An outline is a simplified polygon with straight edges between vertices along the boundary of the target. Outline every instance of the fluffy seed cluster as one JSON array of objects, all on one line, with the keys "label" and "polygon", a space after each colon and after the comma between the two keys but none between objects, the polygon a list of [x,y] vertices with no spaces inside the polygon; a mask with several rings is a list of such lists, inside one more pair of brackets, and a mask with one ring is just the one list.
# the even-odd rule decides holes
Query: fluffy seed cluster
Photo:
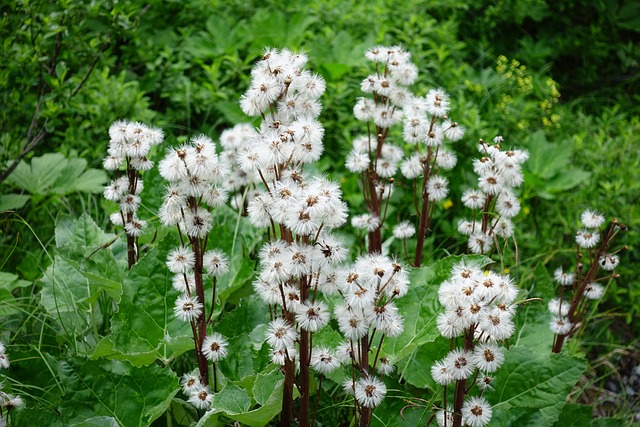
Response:
[{"label": "fluffy seed cluster", "polygon": [[[322,294],[333,294],[337,290],[335,268],[348,256],[348,250],[341,241],[330,234],[333,229],[344,224],[347,218],[347,208],[338,185],[322,177],[312,176],[303,170],[305,166],[318,160],[322,154],[324,129],[317,119],[321,109],[319,99],[325,88],[324,79],[305,69],[307,55],[286,50],[268,49],[253,68],[250,87],[241,99],[241,107],[247,115],[263,117],[258,129],[250,131],[243,127],[223,136],[226,156],[235,158],[238,181],[243,185],[262,183],[263,189],[247,193],[247,214],[254,227],[267,228],[274,239],[263,246],[259,254],[260,272],[253,284],[254,290],[270,306],[280,308],[285,315],[276,317],[268,324],[266,340],[270,344],[273,363],[282,365],[297,360],[299,331],[317,332],[329,323],[331,309],[322,299]],[[318,347],[312,349],[309,365],[317,372],[325,374],[334,370],[342,364],[331,348]]]},{"label": "fluffy seed cluster", "polygon": [[342,303],[336,306],[334,310],[340,331],[346,339],[357,343],[358,339],[369,335],[373,330],[390,337],[395,337],[401,334],[404,328],[402,319],[395,304],[395,300],[407,294],[409,282],[407,271],[403,266],[388,257],[376,254],[368,254],[359,257],[354,263],[341,267],[337,273],[337,288],[343,299]]},{"label": "fluffy seed cluster", "polygon": [[[207,241],[213,226],[212,210],[225,204],[228,198],[228,192],[225,186],[229,172],[228,166],[222,162],[216,152],[216,146],[210,138],[202,135],[191,138],[189,142],[178,147],[169,149],[159,164],[159,174],[169,182],[158,214],[161,222],[166,226],[176,226],[180,235],[181,245],[169,251],[166,262],[167,268],[174,276],[172,281],[173,287],[181,293],[175,302],[174,313],[177,319],[194,325],[206,322],[205,303],[199,295],[204,295],[205,276],[211,277],[215,286],[217,278],[228,272],[228,257],[222,251],[215,249],[207,250]],[[196,351],[200,352],[209,361],[215,363],[225,358],[228,354],[228,341],[218,333],[213,333],[207,336],[196,336]],[[210,407],[213,396],[211,389],[196,377],[187,374],[182,381],[183,390],[188,397],[189,403],[200,409],[206,409]]]},{"label": "fluffy seed cluster", "polygon": [[522,184],[523,180],[522,165],[528,158],[528,152],[524,150],[503,150],[500,145],[504,142],[502,137],[497,136],[490,145],[481,140],[479,144],[479,150],[484,156],[473,161],[473,168],[478,177],[478,188],[466,190],[463,194],[462,201],[465,206],[474,210],[473,220],[463,219],[458,221],[458,231],[468,237],[468,248],[471,253],[488,254],[498,239],[508,239],[513,235],[514,227],[511,219],[519,213],[521,206],[514,190]]},{"label": "fluffy seed cluster", "polygon": [[204,307],[203,301],[198,301],[195,295],[195,285],[194,270],[196,263],[196,253],[193,247],[198,246],[198,254],[202,259],[203,271],[214,278],[228,272],[228,260],[225,254],[217,250],[204,251],[202,243],[213,227],[211,209],[223,205],[227,200],[227,193],[221,186],[228,174],[228,169],[219,161],[214,143],[207,136],[201,135],[191,139],[189,143],[178,148],[169,149],[165,157],[159,164],[159,172],[169,183],[159,213],[160,221],[167,226],[177,226],[181,233],[186,233],[186,238],[182,245],[170,251],[166,263],[169,270],[174,273],[173,286],[183,294],[177,299],[174,312],[179,319],[189,322],[193,321],[201,315]]},{"label": "fluffy seed cluster", "polygon": [[[353,111],[356,119],[372,124],[367,135],[356,137],[352,142],[352,148],[346,159],[346,166],[349,171],[375,178],[368,184],[369,188],[366,196],[371,214],[367,217],[362,215],[353,218],[353,226],[372,232],[382,225],[374,212],[379,212],[382,205],[391,195],[394,188],[393,181],[399,171],[407,179],[420,181],[420,196],[432,203],[446,199],[449,193],[448,179],[440,175],[441,171],[453,168],[457,162],[456,154],[444,146],[445,141],[459,141],[464,135],[463,127],[448,118],[450,99],[443,89],[430,89],[425,97],[415,96],[407,87],[417,80],[418,68],[411,60],[411,54],[398,46],[375,46],[366,53],[366,57],[375,64],[375,72],[366,77],[361,84],[361,90],[371,97],[359,97]],[[397,124],[402,124],[402,136],[405,142],[414,146],[407,157],[402,147],[389,141],[389,128]],[[394,235],[399,239],[407,239],[414,234],[403,224]]]},{"label": "fluffy seed cluster", "polygon": [[111,181],[105,188],[103,194],[106,199],[118,203],[119,210],[110,217],[113,224],[124,227],[127,234],[136,237],[141,235],[147,222],[138,218],[137,213],[140,203],[140,193],[143,188],[143,183],[140,177],[140,172],[150,170],[153,166],[153,162],[147,157],[152,146],[162,143],[164,136],[160,129],[147,126],[141,123],[121,120],[113,123],[109,130],[110,141],[108,147],[108,155],[103,161],[103,165],[106,170],[113,171],[123,170],[119,177]]},{"label": "fluffy seed cluster", "polygon": [[565,271],[561,265],[554,272],[554,279],[561,287],[561,294],[559,298],[552,299],[548,304],[548,308],[552,316],[549,325],[551,331],[558,336],[566,336],[573,332],[583,313],[585,303],[577,304],[581,300],[598,300],[603,296],[605,289],[596,276],[600,270],[612,272],[609,278],[614,276],[613,271],[619,263],[618,253],[608,253],[608,245],[620,228],[619,226],[614,226],[608,231],[602,229],[605,219],[604,215],[594,210],[586,209],[580,217],[583,228],[576,232],[575,240],[579,248],[586,250],[587,256],[580,258],[581,268],[581,274],[577,276],[575,272]]},{"label": "fluffy seed cluster", "polygon": [[237,160],[240,153],[245,153],[250,151],[251,147],[259,137],[257,131],[251,124],[245,123],[240,123],[229,129],[224,130],[220,136],[220,145],[223,147],[219,154],[219,160],[229,172],[229,173],[222,185],[224,189],[231,195],[230,200],[230,204],[234,209],[243,210],[243,191],[249,187],[247,199],[253,198],[256,195],[252,188],[256,184],[260,182],[260,177],[257,171],[247,173],[240,167]]},{"label": "fluffy seed cluster", "polygon": [[[167,226],[179,226],[190,237],[203,238],[211,230],[212,224],[210,208],[221,206],[225,204],[228,196],[222,185],[228,175],[228,170],[223,163],[219,161],[213,141],[204,135],[191,138],[190,142],[179,147],[169,149],[159,164],[159,174],[169,182],[159,213],[160,221]],[[196,204],[196,200],[204,202]]]},{"label": "fluffy seed cluster", "polygon": [[[443,282],[439,289],[438,298],[446,310],[437,317],[437,327],[443,337],[453,339],[459,337],[464,338],[466,344],[464,348],[455,348],[449,352],[445,358],[436,362],[431,368],[432,377],[438,384],[447,385],[456,381],[467,380],[477,375],[477,387],[483,392],[491,389],[492,375],[504,362],[504,353],[499,343],[509,338],[514,332],[513,316],[515,312],[514,302],[518,292],[509,276],[483,270],[471,263],[463,262],[452,267],[451,277]],[[482,426],[488,424],[491,417],[491,407],[485,399],[478,397],[470,397],[464,404],[462,411],[463,421],[470,426]],[[440,418],[444,419],[445,414],[441,414]]]},{"label": "fluffy seed cluster", "polygon": [[[396,337],[404,331],[404,321],[398,310],[395,301],[407,294],[409,285],[408,272],[403,266],[391,258],[377,254],[368,254],[359,257],[354,263],[344,265],[337,270],[336,288],[343,302],[335,306],[334,312],[339,329],[346,339],[337,351],[338,357],[345,363],[350,363],[356,366],[360,363],[359,340],[368,340],[375,334],[391,337]],[[359,404],[365,407],[374,407],[379,405],[386,392],[386,388],[381,380],[369,373],[355,382],[355,397]],[[376,360],[377,370],[380,375],[389,375],[395,370],[392,361],[383,355]],[[354,389],[346,387],[345,391],[350,392]]]},{"label": "fluffy seed cluster", "polygon": [[321,111],[320,96],[324,93],[325,83],[322,77],[304,69],[307,61],[307,55],[286,50],[267,49],[262,57],[253,68],[251,85],[240,101],[241,108],[248,116],[261,116],[263,120],[257,132],[249,136],[250,145],[238,149],[237,160],[239,167],[244,173],[253,175],[258,171],[267,180],[278,178],[278,171],[273,169],[273,165],[300,165],[317,161],[323,152],[322,140],[324,133],[324,129],[317,119]]}]

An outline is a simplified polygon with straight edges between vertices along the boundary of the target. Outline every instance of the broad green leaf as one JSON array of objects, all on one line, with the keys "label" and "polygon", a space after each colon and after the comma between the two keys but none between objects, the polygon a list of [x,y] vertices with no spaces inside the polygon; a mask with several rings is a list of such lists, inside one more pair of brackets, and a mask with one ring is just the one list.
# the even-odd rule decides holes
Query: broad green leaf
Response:
[{"label": "broad green leaf", "polygon": [[117,239],[114,235],[105,233],[87,214],[83,214],[77,219],[67,216],[60,216],[57,221],[55,234],[58,253],[65,256],[88,280],[92,295],[96,295],[98,291],[103,291],[116,301],[119,301],[122,290],[122,283],[126,270],[125,259],[117,260],[111,250],[113,242]]},{"label": "broad green leaf", "polygon": [[66,393],[60,405],[62,418],[70,425],[99,417],[111,417],[121,426],[133,426],[148,425],[166,411],[179,388],[176,374],[168,368],[161,368],[156,365],[136,368],[125,362],[115,361],[94,361],[78,358],[73,358],[61,363],[63,378],[66,388]]},{"label": "broad green leaf", "polygon": [[250,120],[244,113],[239,106],[238,102],[219,101],[214,103],[215,108],[222,113],[229,122],[234,124],[246,122]]},{"label": "broad green leaf", "polygon": [[539,130],[531,135],[528,141],[528,148],[530,156],[524,167],[533,174],[545,179],[549,179],[559,173],[563,172],[569,164],[574,145],[567,141],[559,141],[556,143],[548,143],[543,131]]},{"label": "broad green leaf", "polygon": [[552,193],[557,193],[571,189],[576,187],[587,180],[591,176],[590,172],[579,169],[572,169],[564,171],[545,182],[544,191]]},{"label": "broad green leaf", "polygon": [[175,244],[169,239],[165,239],[158,248],[154,248],[135,264],[123,282],[123,293],[118,310],[111,321],[112,331],[110,340],[113,344],[113,350],[125,356],[133,365],[140,366],[150,364],[159,359],[166,361],[177,355],[193,349],[192,333],[189,324],[178,319],[173,315],[173,308],[179,292],[172,287],[171,275],[168,271],[165,263],[168,251]]},{"label": "broad green leaf", "polygon": [[40,157],[33,157],[30,165],[23,160],[18,165],[14,171],[8,178],[15,186],[32,194],[39,195],[57,194],[64,195],[78,191],[93,193],[101,192],[104,184],[107,180],[107,175],[103,170],[93,169],[87,169],[87,162],[83,159],[68,159],[61,153],[47,153]]},{"label": "broad green leaf", "polygon": [[102,191],[107,180],[107,176],[104,170],[91,169],[87,170],[87,160],[79,158],[66,159],[66,163],[59,177],[53,182],[49,192],[64,195],[77,191],[91,193],[98,193]]},{"label": "broad green leaf", "polygon": [[487,399],[494,404],[491,424],[497,426],[525,426],[537,427],[552,426],[557,422],[566,402],[566,397],[580,377],[585,367],[584,361],[564,354],[553,354],[549,351],[543,353],[533,352],[525,347],[513,347],[505,352],[505,364],[496,372],[495,390],[486,395]]},{"label": "broad green leaf", "polygon": [[108,244],[114,240],[116,236],[109,233],[105,233],[103,229],[98,226],[88,214],[83,213],[80,217],[76,218],[69,215],[60,215],[56,220],[55,239],[57,248],[64,249],[63,253],[68,257],[77,256],[87,257],[97,252],[100,247]]},{"label": "broad green leaf", "polygon": [[[227,383],[223,389],[214,396],[212,404],[212,412],[220,414],[251,427],[259,427],[267,425],[281,410],[282,403],[283,383],[283,378],[278,379],[273,372],[280,374],[277,370],[265,374],[264,378],[258,375],[253,389],[254,394],[258,394],[264,403],[257,408],[251,411],[252,402],[246,390],[232,383]],[[203,423],[202,426],[214,425],[207,423]]]},{"label": "broad green leaf", "polygon": [[179,398],[174,398],[171,403],[169,410],[170,416],[177,426],[190,426],[195,425],[198,418],[197,410],[194,406],[187,402]]},{"label": "broad green leaf", "polygon": [[74,191],[88,193],[101,193],[103,190],[108,178],[104,170],[89,168],[80,175],[67,187],[64,194],[68,194]]},{"label": "broad green leaf", "polygon": [[221,369],[227,377],[233,380],[239,380],[252,375],[259,371],[270,362],[269,356],[266,352],[266,348],[255,351],[248,334],[244,333],[229,339],[228,351],[234,357],[228,357],[220,362]]},{"label": "broad green leaf", "polygon": [[4,272],[0,272],[0,289],[8,291],[12,291],[18,288],[27,287],[33,284],[32,282],[25,280],[21,280],[18,275],[12,273]]},{"label": "broad green leaf", "polygon": [[593,409],[591,406],[568,403],[564,407],[560,415],[558,421],[553,425],[557,427],[584,427],[592,425],[593,417]]},{"label": "broad green leaf", "polygon": [[70,427],[120,427],[116,419],[112,417],[102,416],[97,417],[93,417],[89,419],[70,425]]},{"label": "broad green leaf", "polygon": [[19,188],[24,190],[32,194],[38,194],[42,195],[46,194],[55,181],[59,177],[68,161],[63,154],[57,153],[48,153],[40,157],[34,157],[29,165],[24,159],[18,165],[12,174],[8,178],[9,181]]},{"label": "broad green leaf", "polygon": [[230,382],[228,382],[223,389],[213,396],[212,408],[214,412],[220,412],[226,415],[234,415],[248,412],[252,404],[251,399],[248,395],[247,391]]},{"label": "broad green leaf", "polygon": [[265,405],[276,387],[278,381],[282,379],[283,375],[280,371],[279,367],[274,366],[269,370],[258,374],[255,379],[254,385],[252,390],[254,399],[258,405]]},{"label": "broad green leaf", "polygon": [[243,217],[226,205],[214,210],[213,217],[213,227],[209,235],[216,237],[209,247],[219,249],[225,252],[230,258],[228,273],[221,277],[218,283],[218,295],[223,306],[229,296],[244,286],[249,286],[254,275],[256,261],[252,259],[249,255],[262,240],[262,232],[251,225],[247,218]]},{"label": "broad green leaf", "polygon": [[31,197],[29,195],[15,194],[4,194],[0,196],[0,212],[3,212],[11,210],[16,210],[21,208],[25,206]]},{"label": "broad green leaf", "polygon": [[40,408],[28,408],[27,410],[15,411],[11,414],[13,425],[18,426],[69,427],[61,418],[59,413],[58,413]]},{"label": "broad green leaf", "polygon": [[320,71],[323,76],[326,80],[331,81],[336,81],[340,79],[351,70],[351,67],[345,64],[337,63],[323,63],[320,67]]},{"label": "broad green leaf", "polygon": [[420,388],[429,388],[433,390],[437,388],[437,385],[431,376],[431,366],[437,361],[445,357],[449,351],[450,341],[442,337],[438,337],[432,342],[426,343],[413,352],[410,357],[404,360],[398,367],[400,376],[407,381],[407,383]]},{"label": "broad green leaf", "polygon": [[509,339],[516,347],[525,347],[532,351],[536,351],[541,353],[550,352],[554,336],[549,327],[551,316],[547,308],[548,301],[555,296],[552,280],[543,264],[539,263],[533,271],[526,271],[527,276],[523,278],[525,283],[534,283],[535,285],[532,294],[528,295],[529,298],[537,297],[544,301],[535,300],[522,305],[516,310],[516,314],[514,319],[517,325],[516,330],[516,334]]},{"label": "broad green leaf", "polygon": [[56,226],[56,238],[57,252],[52,263],[47,269],[43,277],[43,288],[40,294],[40,301],[51,317],[58,320],[58,327],[69,337],[86,329],[99,320],[93,318],[94,304],[102,292],[118,302],[122,291],[121,279],[124,275],[123,265],[116,260],[109,248],[102,246],[111,241],[114,237],[103,232],[88,215],[84,214],[77,219],[66,216],[59,217]]},{"label": "broad green leaf", "polygon": [[46,270],[42,279],[43,287],[40,293],[40,301],[47,312],[58,324],[69,338],[89,328],[91,324],[91,313],[92,309],[90,301],[91,291],[88,281],[74,265],[62,256],[56,255],[53,262]]},{"label": "broad green leaf", "polygon": [[0,289],[0,317],[5,317],[14,316],[20,313],[20,308],[13,295],[11,292],[5,289]]}]

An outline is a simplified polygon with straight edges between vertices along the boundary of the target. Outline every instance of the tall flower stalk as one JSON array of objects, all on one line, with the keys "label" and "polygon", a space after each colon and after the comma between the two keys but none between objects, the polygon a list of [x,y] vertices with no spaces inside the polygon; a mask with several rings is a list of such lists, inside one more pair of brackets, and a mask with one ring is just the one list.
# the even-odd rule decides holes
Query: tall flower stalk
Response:
[{"label": "tall flower stalk", "polygon": [[[464,136],[464,129],[459,124],[448,119],[450,104],[448,95],[441,89],[431,89],[424,98],[413,95],[407,88],[417,80],[418,68],[410,61],[411,55],[400,47],[375,46],[366,53],[366,57],[375,64],[375,71],[361,82],[362,91],[372,96],[359,98],[354,108],[354,114],[357,119],[367,123],[367,134],[354,139],[352,149],[346,160],[346,167],[352,172],[361,174],[361,184],[368,213],[352,218],[353,227],[366,229],[368,234],[368,252],[373,253],[382,253],[382,229],[386,219],[389,200],[396,184],[394,177],[399,169],[406,178],[412,181],[415,211],[418,219],[415,253],[413,259],[414,266],[420,266],[423,261],[423,250],[426,235],[430,228],[436,202],[444,200],[448,194],[448,180],[439,173],[454,167],[457,160],[455,154],[444,146],[446,141],[458,141]],[[403,123],[402,140],[414,147],[410,155],[403,160],[405,150],[391,142],[390,128],[397,123]],[[416,227],[410,228],[402,221],[400,230],[393,235],[400,239],[405,239],[415,234]]]},{"label": "tall flower stalk", "polygon": [[602,283],[619,277],[614,271],[619,263],[619,253],[627,247],[611,250],[611,245],[620,232],[628,230],[625,225],[614,219],[604,228],[605,218],[601,213],[587,209],[581,215],[581,221],[584,228],[576,232],[576,263],[573,271],[568,271],[559,266],[554,273],[554,278],[560,286],[560,297],[549,301],[548,308],[552,315],[550,327],[554,334],[552,353],[560,353],[566,339],[575,333],[585,321],[584,317],[590,302],[600,300],[604,294],[605,288]]},{"label": "tall flower stalk", "polygon": [[361,90],[372,97],[359,97],[353,111],[356,119],[367,124],[367,134],[354,140],[352,149],[346,160],[346,167],[352,172],[360,174],[362,191],[368,212],[365,216],[356,217],[352,222],[356,228],[365,228],[368,234],[368,252],[373,253],[382,253],[382,226],[386,218],[388,202],[393,188],[393,177],[397,171],[399,162],[403,155],[403,151],[399,146],[388,143],[390,127],[401,122],[403,115],[402,108],[411,97],[407,87],[417,79],[417,67],[410,60],[410,54],[398,46],[390,47],[378,46],[367,50],[366,58],[375,64],[375,72],[366,77],[361,84]]},{"label": "tall flower stalk", "polygon": [[[166,226],[176,227],[181,245],[169,252],[166,263],[169,270],[174,274],[173,287],[183,294],[177,299],[174,310],[175,317],[191,325],[199,374],[197,380],[188,375],[183,378],[183,389],[193,405],[201,409],[209,408],[212,397],[211,384],[215,393],[217,386],[217,376],[216,363],[227,355],[227,340],[213,330],[217,280],[228,271],[227,256],[219,250],[208,248],[213,223],[212,210],[227,203],[227,193],[221,186],[229,173],[217,157],[215,144],[207,136],[201,135],[191,139],[188,144],[168,150],[165,157],[159,164],[159,174],[169,182],[159,213],[160,221]],[[213,366],[213,383],[209,379],[209,361]]]},{"label": "tall flower stalk", "polygon": [[[238,150],[237,159],[240,169],[250,176],[257,177],[264,187],[248,202],[247,213],[253,225],[265,229],[269,240],[260,251],[261,272],[254,284],[255,291],[268,303],[271,320],[266,338],[272,349],[272,361],[281,366],[284,374],[284,390],[281,425],[292,425],[295,417],[300,426],[312,424],[311,392],[311,368],[323,374],[338,367],[337,360],[328,349],[313,347],[313,335],[329,323],[330,311],[322,296],[336,264],[344,260],[348,252],[342,243],[331,235],[331,230],[346,222],[347,209],[341,198],[341,191],[337,185],[323,178],[309,176],[304,169],[307,164],[317,161],[322,154],[324,129],[317,119],[321,109],[318,99],[324,91],[325,85],[322,78],[304,69],[307,61],[306,55],[285,50],[267,49],[252,71],[251,85],[241,99],[241,107],[248,116],[260,116],[262,121],[250,144]],[[294,400],[294,388],[300,393],[297,411]]]},{"label": "tall flower stalk", "polygon": [[[445,358],[435,363],[431,368],[431,375],[436,382],[444,387],[443,398],[443,409],[438,412],[437,421],[440,426],[459,427],[463,425],[476,426],[488,425],[492,415],[492,407],[482,395],[492,390],[493,374],[504,362],[504,354],[500,345],[512,335],[515,329],[512,318],[515,312],[514,302],[518,292],[510,277],[483,270],[471,263],[459,263],[452,268],[451,277],[441,284],[438,294],[440,303],[445,307],[445,311],[437,316],[437,326],[441,336],[450,339],[450,351]],[[449,387],[454,387],[452,403],[447,401]]]},{"label": "tall flower stalk", "polygon": [[103,165],[106,170],[119,172],[119,176],[111,181],[104,191],[104,198],[118,203],[119,210],[110,217],[112,224],[123,227],[127,237],[127,256],[129,270],[136,263],[139,257],[138,238],[143,232],[146,222],[138,217],[137,213],[141,200],[139,195],[143,188],[141,172],[149,170],[155,165],[147,157],[152,146],[160,144],[164,140],[163,132],[158,128],[150,127],[141,123],[120,120],[113,123],[109,130],[110,141],[108,148],[108,156],[103,160]]}]

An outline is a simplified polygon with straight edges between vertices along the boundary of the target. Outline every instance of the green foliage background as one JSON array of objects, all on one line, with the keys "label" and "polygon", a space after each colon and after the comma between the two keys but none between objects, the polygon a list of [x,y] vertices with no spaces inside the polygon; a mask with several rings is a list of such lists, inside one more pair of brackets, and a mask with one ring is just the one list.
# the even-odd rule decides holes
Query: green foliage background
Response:
[{"label": "green foliage background", "polygon": [[[638,280],[640,212],[640,9],[632,0],[398,1],[188,1],[49,1],[7,0],[0,5],[0,100],[0,212],[0,337],[11,349],[12,368],[3,385],[25,397],[30,410],[19,414],[19,425],[148,425],[188,425],[198,418],[177,396],[177,374],[191,366],[189,332],[164,315],[176,297],[165,274],[164,258],[173,238],[160,228],[143,237],[146,255],[127,276],[122,237],[107,231],[111,206],[100,197],[107,176],[101,170],[110,122],[123,117],[163,127],[168,147],[200,132],[215,137],[232,125],[246,120],[237,103],[247,85],[250,69],[266,45],[307,51],[311,67],[328,81],[321,119],[326,129],[325,154],[316,169],[340,181],[347,201],[356,211],[361,202],[356,179],[341,167],[352,140],[363,129],[351,116],[361,79],[369,72],[362,53],[373,44],[403,44],[421,71],[414,91],[423,95],[430,87],[443,87],[452,95],[452,116],[468,130],[457,150],[461,161],[451,185],[452,208],[439,208],[430,249],[430,263],[465,249],[453,233],[460,192],[474,180],[465,168],[475,154],[474,141],[501,133],[509,144],[529,149],[518,234],[519,260],[511,264],[525,297],[551,298],[553,291],[548,271],[568,260],[580,211],[591,206],[631,227],[620,271],[581,337],[562,355],[551,357],[544,308],[531,303],[521,310],[518,338],[508,354],[495,411],[498,425],[591,425],[593,413],[580,404],[597,402],[602,385],[616,374],[619,356],[640,364],[640,284]],[[203,426],[233,420],[262,426],[276,415],[279,383],[269,364],[260,329],[265,317],[248,287],[255,262],[253,256],[237,256],[226,284],[222,284],[220,326],[238,357],[221,364],[226,382]],[[432,290],[417,286],[406,308],[418,322],[385,351],[402,356],[395,385],[374,420],[381,425],[414,425],[428,421],[431,408],[418,400],[437,390],[424,367],[440,356],[429,310],[423,306],[443,276],[445,262],[414,273],[415,282],[430,285]],[[219,212],[220,247],[238,254],[252,254],[262,237],[229,210]],[[630,420],[632,408],[623,395],[612,411],[597,406],[596,415]],[[328,426],[343,423],[346,407],[318,415]],[[144,194],[144,206],[151,215],[158,209],[161,193]],[[335,406],[341,397],[336,389],[326,385],[321,403]],[[146,188],[163,185],[156,172],[145,177]],[[539,373],[535,382],[527,376],[529,366]],[[572,403],[557,402],[572,391]],[[609,425],[605,417],[592,425]],[[151,154],[157,162],[163,148]]]}]

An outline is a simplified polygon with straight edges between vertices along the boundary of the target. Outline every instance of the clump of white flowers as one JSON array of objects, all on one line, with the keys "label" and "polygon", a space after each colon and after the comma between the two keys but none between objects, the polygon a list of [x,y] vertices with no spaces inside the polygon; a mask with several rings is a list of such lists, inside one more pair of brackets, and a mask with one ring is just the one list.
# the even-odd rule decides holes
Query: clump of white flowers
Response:
[{"label": "clump of white flowers", "polygon": [[331,231],[346,222],[347,208],[338,185],[322,177],[311,176],[304,170],[305,166],[318,160],[323,152],[324,128],[317,119],[321,110],[319,99],[325,88],[324,79],[305,69],[307,55],[286,50],[267,49],[253,69],[250,87],[239,102],[246,115],[262,117],[261,125],[253,132],[245,131],[248,143],[242,145],[236,131],[224,136],[229,151],[235,151],[238,170],[247,177],[246,183],[262,182],[263,189],[247,194],[247,214],[253,225],[266,230],[269,240],[259,252],[260,272],[253,285],[256,292],[269,306],[272,320],[268,326],[266,339],[272,350],[272,361],[283,367],[285,378],[282,419],[283,424],[291,424],[293,417],[293,387],[300,392],[298,418],[308,423],[311,369],[323,375],[336,369],[342,364],[332,349],[312,346],[312,335],[328,325],[331,311],[322,294],[335,292],[335,269],[349,254],[342,241],[332,235]]},{"label": "clump of white flowers", "polygon": [[392,126],[401,123],[404,115],[403,108],[414,97],[407,88],[417,80],[418,71],[417,66],[411,62],[411,54],[399,46],[375,46],[366,52],[365,57],[374,64],[376,70],[361,82],[361,89],[367,96],[358,98],[354,110],[355,119],[367,123],[367,134],[354,138],[351,151],[346,160],[346,167],[350,171],[361,175],[362,192],[369,212],[365,216],[353,217],[352,226],[367,230],[369,239],[368,246],[370,252],[382,252],[382,242],[381,231],[386,215],[386,207],[393,191],[393,182],[404,154],[402,147],[390,142],[389,133]]},{"label": "clump of white flowers", "polygon": [[619,263],[619,252],[627,248],[625,247],[611,251],[610,246],[614,239],[620,231],[628,229],[616,219],[612,220],[608,227],[603,227],[605,223],[604,215],[588,208],[581,215],[582,228],[576,232],[575,241],[577,246],[575,271],[567,271],[561,266],[554,271],[554,279],[560,287],[560,296],[549,301],[548,308],[552,315],[549,325],[554,335],[552,351],[557,353],[561,351],[565,339],[573,333],[582,322],[590,301],[599,301],[605,292],[605,286],[601,283],[619,277],[614,271]]},{"label": "clump of white flowers", "polygon": [[462,201],[465,206],[473,210],[472,218],[459,220],[457,228],[460,233],[468,236],[468,246],[469,252],[477,254],[489,254],[495,249],[499,249],[498,243],[500,239],[505,241],[513,237],[514,229],[512,220],[520,211],[521,206],[514,189],[520,186],[523,182],[522,163],[529,159],[527,150],[512,149],[506,150],[500,147],[504,141],[500,135],[493,139],[493,145],[480,140],[478,147],[483,157],[474,160],[473,165],[474,171],[478,176],[478,187],[474,189],[467,189],[462,196]]},{"label": "clump of white flowers", "polygon": [[[208,333],[215,306],[217,279],[228,272],[228,258],[223,252],[208,247],[210,233],[213,226],[212,210],[225,204],[229,198],[224,186],[230,170],[219,160],[214,142],[203,134],[193,138],[186,144],[168,150],[165,157],[159,164],[159,174],[169,182],[159,212],[159,219],[166,226],[176,226],[181,245],[169,251],[166,262],[167,267],[173,275],[173,287],[181,293],[175,303],[174,314],[180,320],[191,324],[199,372],[198,385],[182,389],[188,392],[190,402],[200,409],[206,409],[212,398],[208,377],[209,361],[213,364],[214,379],[212,388],[216,389],[216,363],[228,355],[227,340],[216,332]],[[206,298],[211,300],[210,312],[206,310]],[[209,298],[205,293],[212,293]]]},{"label": "clump of white flowers", "polygon": [[447,178],[442,175],[442,171],[450,170],[457,164],[457,155],[447,146],[447,142],[457,142],[464,136],[464,128],[456,122],[449,119],[450,101],[448,94],[443,89],[430,89],[425,97],[410,97],[404,106],[403,133],[404,140],[415,147],[411,154],[403,160],[400,168],[404,177],[413,181],[414,195],[414,202],[419,220],[417,231],[417,239],[414,266],[421,266],[423,258],[423,249],[426,233],[431,227],[436,202],[444,201],[449,193],[449,183]]},{"label": "clump of white flowers", "polygon": [[[230,173],[222,184],[224,189],[231,195],[230,202],[231,206],[239,211],[243,211],[246,209],[245,202],[251,199],[255,196],[255,185],[261,182],[257,170],[247,172],[240,167],[237,161],[239,154],[249,151],[257,136],[257,131],[253,126],[247,123],[240,123],[229,129],[225,129],[220,136],[220,144],[223,149],[219,154],[219,160]],[[248,194],[244,195],[246,189]]]},{"label": "clump of white flowers", "polygon": [[[445,146],[445,141],[459,141],[464,135],[463,127],[449,119],[450,99],[443,89],[432,89],[423,97],[416,96],[407,88],[417,80],[418,68],[411,60],[411,54],[399,46],[375,46],[366,53],[366,57],[374,63],[375,71],[363,80],[360,90],[371,96],[359,97],[353,110],[356,119],[367,123],[367,134],[354,138],[351,150],[346,160],[346,169],[361,175],[361,183],[364,199],[369,212],[352,218],[353,227],[366,230],[369,238],[369,252],[382,252],[381,231],[385,222],[389,201],[394,189],[396,176],[400,172],[407,179],[413,181],[414,203],[419,221],[416,227],[402,220],[393,232],[394,237],[405,241],[416,234],[417,243],[414,261],[415,266],[421,265],[425,236],[433,216],[435,203],[446,199],[449,192],[448,181],[440,172],[454,168],[457,161],[456,154]],[[402,140],[412,146],[411,154],[407,157],[402,146],[394,142],[390,127],[402,124]]]},{"label": "clump of white flowers", "polygon": [[[407,294],[409,287],[408,271],[400,263],[386,256],[378,254],[367,254],[358,257],[353,264],[344,265],[337,271],[336,280],[332,285],[332,292],[337,293],[342,297],[342,302],[335,307],[334,311],[339,329],[346,339],[338,351],[338,355],[344,362],[352,364],[352,371],[361,373],[345,383],[345,391],[351,393],[355,384],[355,397],[359,406],[372,409],[380,404],[386,393],[385,384],[374,375],[374,370],[380,375],[388,375],[394,371],[393,362],[384,356],[380,356],[380,350],[385,337],[397,337],[404,331],[404,321],[396,305],[397,300]],[[375,337],[377,346],[374,360],[369,363]]]},{"label": "clump of white flowers", "polygon": [[106,199],[118,203],[119,210],[110,216],[112,224],[123,227],[127,235],[129,268],[135,263],[138,257],[137,238],[142,235],[147,222],[139,218],[137,214],[141,202],[140,193],[144,187],[140,173],[149,170],[155,166],[148,156],[152,146],[162,143],[164,136],[161,129],[148,126],[142,123],[120,120],[113,123],[109,130],[108,156],[103,161],[104,169],[111,171],[119,171],[119,176],[113,180],[106,186],[103,194]]},{"label": "clump of white flowers", "polygon": [[[493,375],[502,364],[505,357],[500,343],[508,339],[514,332],[513,316],[515,312],[515,301],[518,291],[509,276],[483,270],[472,263],[463,262],[453,266],[450,278],[442,283],[438,292],[439,301],[445,307],[445,311],[439,314],[437,320],[437,327],[442,336],[451,340],[452,349],[445,358],[436,362],[431,368],[431,374],[436,383],[445,386],[444,395],[448,385],[455,383],[455,390],[453,407],[447,406],[445,396],[445,409],[438,414],[438,425],[443,425],[458,426],[465,424],[471,426],[480,426],[487,425],[491,418],[492,410],[490,405],[482,395],[492,389]],[[471,392],[478,392],[475,397]],[[463,345],[456,347],[456,343]]]}]

